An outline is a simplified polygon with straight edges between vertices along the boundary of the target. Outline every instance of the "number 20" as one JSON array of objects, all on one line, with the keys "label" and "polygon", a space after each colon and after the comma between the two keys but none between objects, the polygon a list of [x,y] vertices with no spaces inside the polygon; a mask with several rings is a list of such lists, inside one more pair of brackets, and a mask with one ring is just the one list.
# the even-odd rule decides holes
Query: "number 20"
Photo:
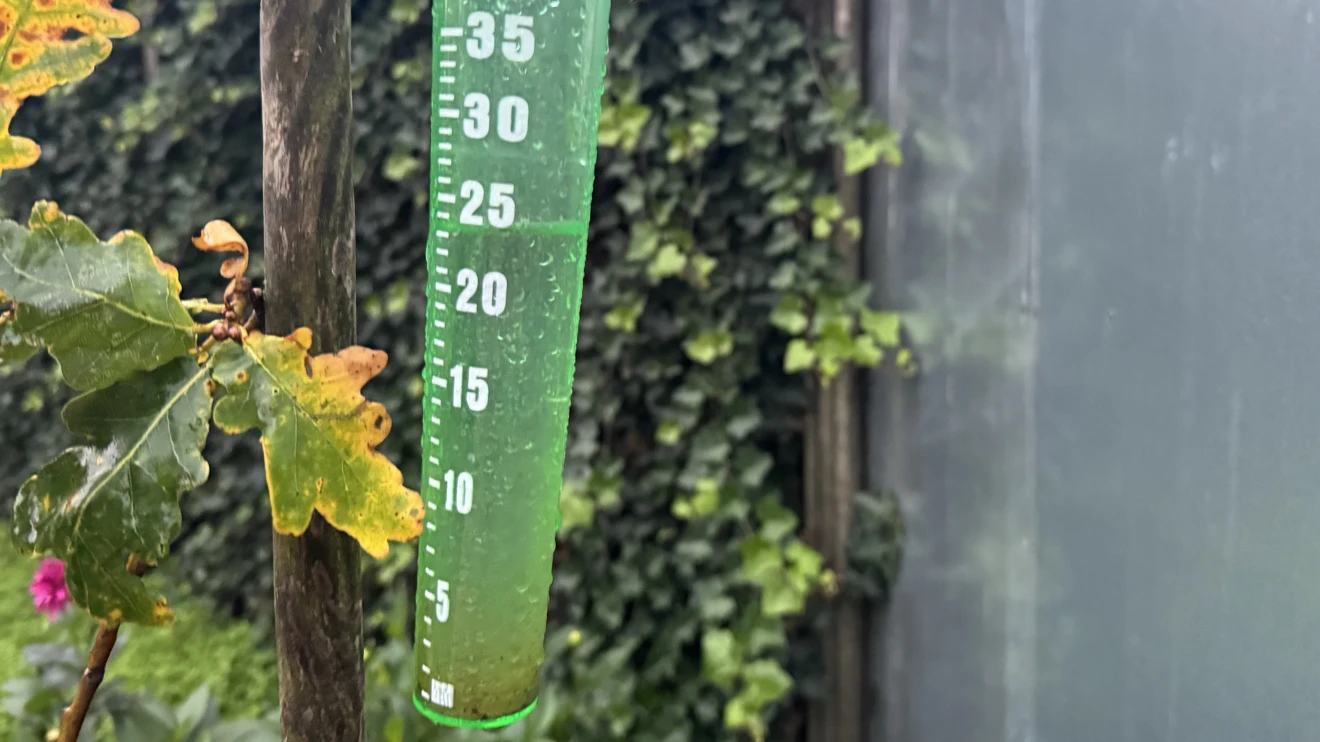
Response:
[{"label": "number 20", "polygon": [[[535,37],[532,31],[533,18],[523,15],[511,14],[504,17],[503,41],[501,48],[505,58],[514,62],[527,62],[533,57],[535,45]],[[467,40],[467,53],[475,59],[487,59],[493,55],[496,45],[495,34],[496,20],[493,14],[483,11],[477,11],[468,15],[468,25],[472,30],[472,37]]]}]

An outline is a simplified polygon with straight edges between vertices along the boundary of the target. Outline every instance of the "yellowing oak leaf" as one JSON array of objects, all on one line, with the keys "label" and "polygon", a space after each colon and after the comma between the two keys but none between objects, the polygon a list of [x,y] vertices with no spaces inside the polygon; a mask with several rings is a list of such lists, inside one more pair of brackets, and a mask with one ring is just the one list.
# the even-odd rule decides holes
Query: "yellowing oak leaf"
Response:
[{"label": "yellowing oak leaf", "polygon": [[201,452],[209,430],[211,403],[208,369],[186,356],[105,389],[78,396],[65,407],[62,418],[80,442],[44,466],[22,485],[13,507],[12,531],[18,549],[32,556],[53,556],[65,561],[68,588],[75,601],[100,620],[166,624],[173,616],[164,599],[125,568],[130,554],[150,564],[166,556],[181,526],[180,495],[206,481],[209,470]]},{"label": "yellowing oak leaf", "polygon": [[319,511],[330,524],[354,537],[369,554],[380,559],[388,554],[389,541],[409,541],[420,534],[424,508],[421,496],[403,485],[401,471],[374,448],[387,436],[392,423],[384,407],[361,396],[361,387],[386,367],[386,353],[354,346],[335,353],[310,357],[311,332],[304,327],[285,338],[252,333],[243,344],[228,341],[218,346],[213,357],[214,380],[227,390],[214,408],[214,422],[232,434],[256,427],[261,430],[274,528],[282,534],[299,535],[308,527],[313,511]]},{"label": "yellowing oak leaf", "polygon": [[[31,166],[38,158],[41,148],[32,140],[10,135],[9,127],[16,112],[27,98],[44,94],[52,87],[85,78],[111,51],[111,38],[120,38],[136,33],[139,22],[129,13],[112,8],[109,0],[0,0],[0,110],[0,171]],[[66,38],[72,31],[77,38]]]},{"label": "yellowing oak leaf", "polygon": [[65,381],[80,392],[104,388],[139,371],[152,370],[196,347],[195,323],[179,298],[180,286],[176,269],[158,260],[145,240],[136,233],[122,232],[103,243],[82,221],[62,213],[55,203],[41,202],[34,205],[27,230],[13,221],[0,221],[0,291],[17,304],[10,331],[48,348],[61,367]]}]

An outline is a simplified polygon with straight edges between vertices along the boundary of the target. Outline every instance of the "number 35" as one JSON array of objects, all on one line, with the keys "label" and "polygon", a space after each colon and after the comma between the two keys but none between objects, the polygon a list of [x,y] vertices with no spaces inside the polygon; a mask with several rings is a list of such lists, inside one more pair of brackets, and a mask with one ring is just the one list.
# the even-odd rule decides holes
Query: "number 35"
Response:
[{"label": "number 35", "polygon": [[[503,42],[501,48],[504,58],[514,62],[527,62],[534,56],[535,38],[532,31],[533,19],[526,15],[508,14],[504,18]],[[475,59],[487,59],[494,54],[496,46],[495,32],[496,26],[495,15],[485,11],[477,11],[469,15],[467,24],[472,30],[472,37],[467,40],[467,50],[469,55]]]}]

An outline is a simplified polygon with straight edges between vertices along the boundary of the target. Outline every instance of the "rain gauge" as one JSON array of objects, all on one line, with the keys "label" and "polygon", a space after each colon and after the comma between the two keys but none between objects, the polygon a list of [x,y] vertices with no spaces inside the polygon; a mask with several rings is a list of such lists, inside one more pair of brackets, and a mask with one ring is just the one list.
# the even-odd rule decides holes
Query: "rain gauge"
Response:
[{"label": "rain gauge", "polygon": [[530,714],[538,695],[574,362],[608,28],[609,0],[434,0],[430,230],[427,248],[428,273],[422,494],[428,508],[420,544],[417,599],[415,705],[426,718],[448,726],[495,729]]}]

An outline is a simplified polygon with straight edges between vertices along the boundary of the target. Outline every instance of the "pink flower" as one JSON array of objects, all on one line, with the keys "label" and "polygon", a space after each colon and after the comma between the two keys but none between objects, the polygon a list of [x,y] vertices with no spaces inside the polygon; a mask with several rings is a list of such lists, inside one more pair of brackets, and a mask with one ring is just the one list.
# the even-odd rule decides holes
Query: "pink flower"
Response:
[{"label": "pink flower", "polygon": [[66,609],[71,601],[65,580],[65,565],[58,559],[51,558],[42,561],[33,577],[28,590],[33,597],[34,607],[38,612],[46,614],[49,620],[53,620]]}]

